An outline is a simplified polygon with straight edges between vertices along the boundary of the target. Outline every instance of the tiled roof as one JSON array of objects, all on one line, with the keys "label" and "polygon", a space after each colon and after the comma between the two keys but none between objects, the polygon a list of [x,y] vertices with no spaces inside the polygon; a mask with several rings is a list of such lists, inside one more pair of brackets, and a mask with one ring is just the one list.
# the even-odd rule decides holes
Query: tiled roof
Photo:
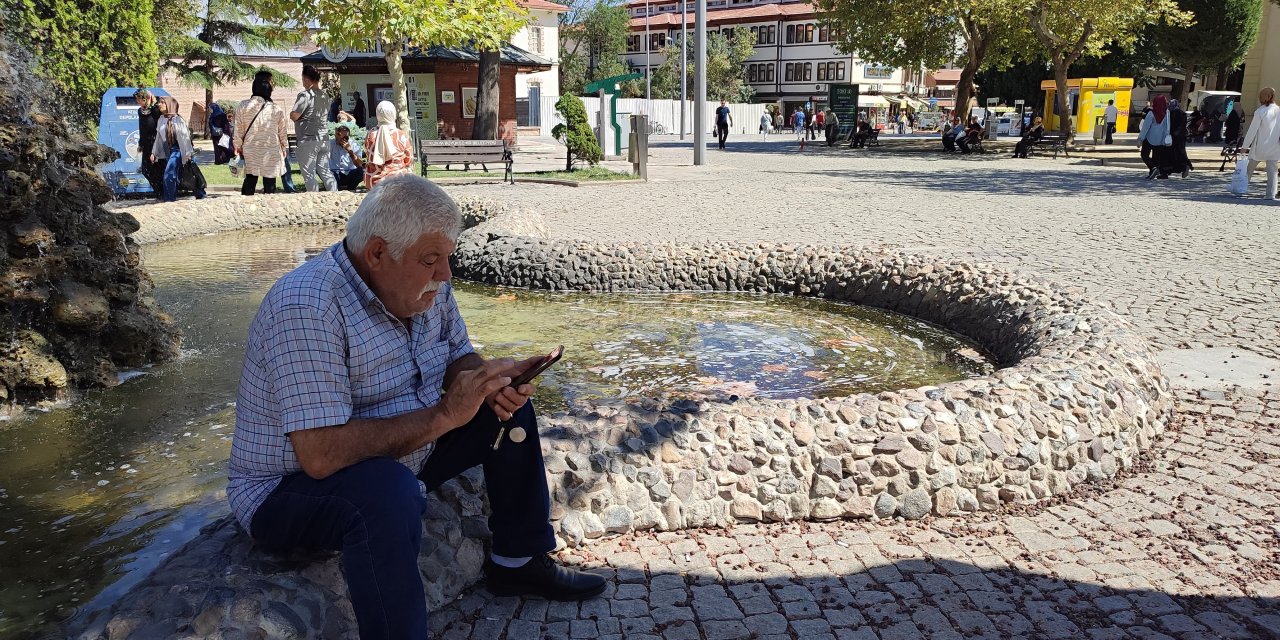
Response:
[{"label": "tiled roof", "polygon": [[[440,46],[432,46],[425,49],[414,47],[405,52],[403,57],[408,58],[458,62],[476,62],[480,59],[477,51],[471,47],[461,46],[450,47]],[[552,63],[536,55],[510,44],[503,44],[501,51],[501,64],[515,64],[529,66],[541,66],[550,67]],[[302,57],[302,62],[327,62],[320,50]],[[359,60],[381,60],[381,58],[359,57],[361,58],[348,58],[348,61]]]},{"label": "tiled roof", "polygon": [[[722,9],[708,9],[707,20],[709,25],[725,22],[738,22],[752,20],[765,20],[814,14],[812,5],[805,3],[786,3]],[[677,13],[663,13],[649,16],[649,28],[661,26],[679,26],[681,16]],[[630,26],[644,28],[647,19],[643,16],[630,18]],[[689,25],[693,24],[695,16],[692,10],[686,14],[686,20]]]},{"label": "tiled roof", "polygon": [[570,7],[546,0],[517,0],[518,5],[526,9],[534,9],[551,11],[556,12],[567,12]]}]

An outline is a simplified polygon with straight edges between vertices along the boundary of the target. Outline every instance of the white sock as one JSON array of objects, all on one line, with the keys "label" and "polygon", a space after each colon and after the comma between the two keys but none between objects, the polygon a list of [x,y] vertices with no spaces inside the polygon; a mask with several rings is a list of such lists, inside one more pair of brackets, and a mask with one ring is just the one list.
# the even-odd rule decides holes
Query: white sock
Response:
[{"label": "white sock", "polygon": [[508,557],[499,555],[495,553],[491,553],[491,560],[497,565],[508,568],[518,568],[524,566],[532,557]]}]

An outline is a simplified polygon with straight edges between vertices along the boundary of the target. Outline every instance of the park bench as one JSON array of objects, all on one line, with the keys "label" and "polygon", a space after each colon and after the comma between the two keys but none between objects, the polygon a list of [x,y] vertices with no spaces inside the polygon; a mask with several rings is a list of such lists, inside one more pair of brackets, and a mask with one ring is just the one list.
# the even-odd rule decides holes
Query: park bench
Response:
[{"label": "park bench", "polygon": [[866,141],[865,142],[865,146],[870,147],[880,147],[881,143],[879,137],[881,130],[876,128],[872,128]]},{"label": "park bench", "polygon": [[480,165],[486,173],[488,163],[503,163],[505,168],[504,181],[514,184],[513,171],[513,154],[506,141],[502,140],[419,140],[419,156],[421,172],[425,178],[429,165],[442,166],[449,171],[453,165],[461,165],[463,171],[469,171],[471,165]]},{"label": "park bench", "polygon": [[1067,146],[1067,137],[1061,134],[1051,134],[1047,133],[1042,136],[1040,140],[1033,143],[1032,148],[1037,150],[1043,147],[1045,147],[1053,150],[1053,157],[1055,160],[1059,152],[1063,153],[1065,157],[1070,158]]}]

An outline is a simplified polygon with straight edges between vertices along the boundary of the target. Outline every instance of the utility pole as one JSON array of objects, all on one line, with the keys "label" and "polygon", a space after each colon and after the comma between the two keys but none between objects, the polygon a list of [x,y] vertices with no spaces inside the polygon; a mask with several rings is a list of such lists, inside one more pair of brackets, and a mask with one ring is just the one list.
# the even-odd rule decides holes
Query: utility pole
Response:
[{"label": "utility pole", "polygon": [[695,76],[694,141],[694,165],[699,166],[705,164],[706,130],[706,62],[707,58],[706,25],[706,0],[695,0],[695,58],[697,62]]},{"label": "utility pole", "polygon": [[645,97],[647,101],[651,99],[651,77],[650,54],[652,43],[650,32],[650,2],[646,0],[645,8],[646,12],[645,28],[645,57],[646,67],[645,71],[646,89]]},{"label": "utility pole", "polygon": [[681,46],[680,53],[681,57],[680,64],[681,77],[680,88],[680,130],[679,137],[681,141],[685,140],[686,127],[687,85],[687,37],[688,33],[687,26],[687,0],[681,0]]}]

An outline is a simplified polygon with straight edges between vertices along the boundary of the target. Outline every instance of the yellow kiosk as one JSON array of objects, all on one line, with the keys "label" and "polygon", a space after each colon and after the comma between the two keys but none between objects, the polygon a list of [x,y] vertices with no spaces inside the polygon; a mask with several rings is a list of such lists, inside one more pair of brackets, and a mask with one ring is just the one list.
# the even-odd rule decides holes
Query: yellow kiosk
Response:
[{"label": "yellow kiosk", "polygon": [[[1074,121],[1074,134],[1092,134],[1095,130],[1105,134],[1105,112],[1108,100],[1114,100],[1118,113],[1116,131],[1122,133],[1127,131],[1134,80],[1130,78],[1105,77],[1096,78],[1068,79],[1068,101]],[[1057,131],[1060,125],[1056,105],[1056,84],[1054,80],[1044,80],[1040,88],[1045,91],[1044,124],[1046,131]]]}]

